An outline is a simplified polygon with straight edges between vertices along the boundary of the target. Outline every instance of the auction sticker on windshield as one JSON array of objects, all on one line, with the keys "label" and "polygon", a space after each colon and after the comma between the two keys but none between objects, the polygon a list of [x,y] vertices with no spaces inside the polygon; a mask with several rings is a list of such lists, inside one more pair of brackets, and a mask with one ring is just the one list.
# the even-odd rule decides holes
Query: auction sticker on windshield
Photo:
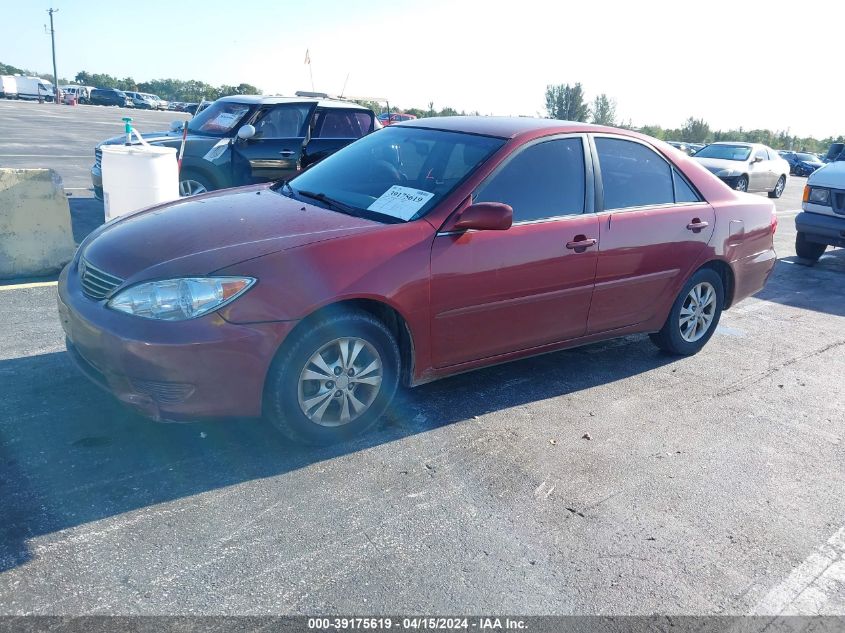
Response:
[{"label": "auction sticker on windshield", "polygon": [[394,185],[371,204],[367,209],[409,221],[435,194],[426,191]]}]

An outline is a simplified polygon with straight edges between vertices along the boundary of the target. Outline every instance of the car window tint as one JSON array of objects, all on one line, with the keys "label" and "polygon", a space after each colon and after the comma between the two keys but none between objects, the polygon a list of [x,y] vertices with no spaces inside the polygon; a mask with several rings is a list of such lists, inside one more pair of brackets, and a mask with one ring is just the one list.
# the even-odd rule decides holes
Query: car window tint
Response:
[{"label": "car window tint", "polygon": [[280,138],[295,138],[304,136],[304,124],[308,115],[309,109],[308,104],[286,104],[265,110],[255,122],[256,138],[267,139]]},{"label": "car window tint", "polygon": [[359,138],[367,132],[362,132],[359,120],[356,116],[357,112],[333,109],[321,112],[317,122],[314,137],[317,138]]},{"label": "car window tint", "polygon": [[700,202],[701,198],[697,194],[680,174],[677,170],[673,170],[673,174],[675,195],[675,203],[687,203]]},{"label": "car window tint", "polygon": [[760,158],[763,160],[767,160],[768,158],[766,150],[764,148],[760,148],[762,149],[758,149],[755,153],[755,158]]},{"label": "car window tint", "polygon": [[521,151],[500,170],[484,183],[474,197],[474,202],[498,202],[510,205],[514,210],[514,222],[527,221],[573,214],[584,213],[585,174],[583,146],[580,138],[552,140],[533,145]]},{"label": "car window tint", "polygon": [[618,209],[674,203],[675,197],[671,169],[665,160],[652,150],[639,143],[620,139],[597,137],[595,143],[599,158],[603,188],[605,209]]}]

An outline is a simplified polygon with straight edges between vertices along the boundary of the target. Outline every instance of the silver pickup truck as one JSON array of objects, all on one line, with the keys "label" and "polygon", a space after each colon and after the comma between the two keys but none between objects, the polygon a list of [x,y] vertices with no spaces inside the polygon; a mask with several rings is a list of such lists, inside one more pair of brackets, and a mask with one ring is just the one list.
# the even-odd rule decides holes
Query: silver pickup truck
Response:
[{"label": "silver pickup truck", "polygon": [[797,215],[795,220],[797,232],[795,249],[798,256],[815,261],[820,258],[828,246],[845,247],[845,150],[832,161],[817,170],[809,176],[803,195],[802,212]]}]

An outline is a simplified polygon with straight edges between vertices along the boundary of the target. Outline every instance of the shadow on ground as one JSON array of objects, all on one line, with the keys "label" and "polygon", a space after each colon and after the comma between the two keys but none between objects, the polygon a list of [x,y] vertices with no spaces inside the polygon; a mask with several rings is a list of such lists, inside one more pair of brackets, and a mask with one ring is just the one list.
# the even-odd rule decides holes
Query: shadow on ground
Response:
[{"label": "shadow on ground", "polygon": [[89,234],[99,226],[104,223],[104,206],[103,202],[95,198],[77,197],[68,197],[70,209],[72,229],[74,239],[77,244],[81,243],[85,238]]},{"label": "shadow on ground", "polygon": [[779,259],[771,279],[764,289],[755,295],[756,298],[789,306],[845,317],[845,249],[833,249],[829,248],[819,261],[815,263],[795,256]]},{"label": "shadow on ground", "polygon": [[674,360],[657,352],[646,337],[630,337],[473,372],[400,393],[384,427],[355,442],[319,449],[289,445],[262,420],[237,420],[176,425],[156,424],[129,412],[82,377],[65,352],[0,361],[0,401],[5,402],[0,421],[0,572],[29,561],[28,540],[34,537],[176,499],[258,478],[277,476],[322,460],[414,436],[449,424],[470,423],[475,416],[587,389],[658,368]]}]

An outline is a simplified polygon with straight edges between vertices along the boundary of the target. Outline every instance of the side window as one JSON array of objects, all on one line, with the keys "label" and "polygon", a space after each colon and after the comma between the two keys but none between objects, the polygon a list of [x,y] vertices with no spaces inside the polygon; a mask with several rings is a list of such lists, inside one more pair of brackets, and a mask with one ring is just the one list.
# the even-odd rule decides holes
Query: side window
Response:
[{"label": "side window", "polygon": [[359,114],[353,111],[336,109],[328,109],[319,113],[315,128],[314,138],[359,138],[369,131],[370,123],[370,119],[368,113],[363,113],[367,116],[366,124],[366,128],[362,130],[361,122],[357,115]]},{"label": "side window", "polygon": [[610,210],[675,203],[675,198],[672,171],[667,162],[655,152],[641,144],[627,140],[602,137],[596,137],[595,142],[600,164],[604,196],[604,208]]},{"label": "side window", "polygon": [[567,215],[584,213],[585,195],[585,172],[583,146],[580,138],[571,138],[546,141],[529,147],[521,151],[499,171],[483,184],[474,197],[474,202],[499,202],[509,204],[514,209],[514,222],[528,221]]},{"label": "side window", "polygon": [[675,202],[680,204],[683,203],[693,203],[702,201],[700,197],[692,188],[685,179],[674,168],[672,171],[672,175],[674,183]]},{"label": "side window", "polygon": [[295,138],[304,136],[304,124],[308,115],[309,108],[306,104],[296,105],[284,104],[264,110],[254,124],[256,131],[256,138],[265,139],[276,139]]},{"label": "side window", "polygon": [[763,160],[768,160],[768,156],[766,151],[765,148],[759,148],[755,153],[755,158],[759,158]]},{"label": "side window", "polygon": [[768,156],[769,160],[776,160],[780,157],[779,156],[776,151],[770,148],[767,148]]}]

